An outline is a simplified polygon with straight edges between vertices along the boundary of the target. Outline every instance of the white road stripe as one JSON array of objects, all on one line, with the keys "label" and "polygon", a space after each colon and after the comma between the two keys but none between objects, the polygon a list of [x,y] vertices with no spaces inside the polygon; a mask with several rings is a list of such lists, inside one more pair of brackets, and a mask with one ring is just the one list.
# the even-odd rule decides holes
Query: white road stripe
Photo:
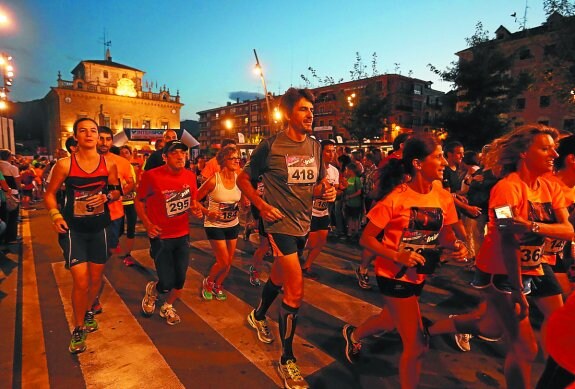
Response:
[{"label": "white road stripe", "polygon": [[23,248],[22,263],[23,269],[22,302],[22,373],[22,388],[36,387],[40,388],[49,387],[49,379],[45,347],[43,327],[38,324],[42,322],[41,315],[33,249],[28,211],[22,209],[23,220],[22,224]]},{"label": "white road stripe", "polygon": [[[87,344],[88,350],[78,356],[87,388],[185,388],[120,297],[106,279],[103,280],[109,287],[104,287],[101,301],[106,307],[106,313],[96,317],[100,328],[96,331],[88,335]],[[64,266],[64,262],[52,263],[53,272],[56,279],[66,315],[70,328],[74,327],[71,300],[72,278]],[[62,346],[62,352],[67,352],[67,344]],[[121,352],[117,351],[118,345],[122,345]],[[131,363],[125,363],[128,355]]]},{"label": "white road stripe", "polygon": [[[330,315],[335,317],[346,323],[356,326],[360,324],[369,317],[380,313],[382,308],[323,284],[320,282],[304,278],[304,301],[318,309],[323,311]],[[207,253],[212,255],[212,250],[208,240],[196,241],[191,244],[195,247]],[[242,260],[236,249],[236,255],[234,258],[233,266],[245,272],[247,264]],[[328,255],[320,253],[320,257]],[[327,262],[327,258],[321,260]]]},{"label": "white road stripe", "polygon": [[[269,325],[276,338],[272,344],[267,345],[262,343],[258,340],[254,330],[249,325],[245,319],[253,308],[227,290],[227,298],[226,302],[214,301],[205,301],[200,296],[200,287],[204,276],[192,268],[188,268],[185,285],[181,301],[187,306],[260,370],[279,385],[283,385],[276,370],[277,362],[281,353],[281,346],[278,337],[277,323],[268,318]],[[332,363],[334,359],[300,337],[296,335],[294,341],[294,352],[297,357],[298,366],[305,377]],[[153,261],[148,254],[149,250],[132,250],[132,256],[137,259],[140,264],[151,269],[155,268]]]}]

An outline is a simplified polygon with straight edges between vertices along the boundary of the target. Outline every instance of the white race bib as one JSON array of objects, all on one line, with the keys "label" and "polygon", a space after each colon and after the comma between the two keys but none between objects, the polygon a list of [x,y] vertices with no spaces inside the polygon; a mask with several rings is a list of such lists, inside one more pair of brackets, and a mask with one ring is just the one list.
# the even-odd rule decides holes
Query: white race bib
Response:
[{"label": "white race bib", "polygon": [[188,211],[191,205],[191,195],[189,187],[180,192],[176,192],[170,193],[166,196],[166,211],[169,218],[178,216],[183,214]]},{"label": "white race bib", "polygon": [[287,155],[286,158],[287,174],[288,172],[287,181],[287,185],[306,185],[315,184],[318,179],[318,169],[316,160],[314,156],[291,155]]}]

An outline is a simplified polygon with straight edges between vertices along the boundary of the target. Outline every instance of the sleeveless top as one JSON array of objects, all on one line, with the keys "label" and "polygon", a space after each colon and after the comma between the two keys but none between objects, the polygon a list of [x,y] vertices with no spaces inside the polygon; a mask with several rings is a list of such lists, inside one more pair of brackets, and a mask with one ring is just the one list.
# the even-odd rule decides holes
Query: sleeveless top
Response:
[{"label": "sleeveless top", "polygon": [[68,176],[65,180],[65,197],[63,210],[62,214],[70,229],[78,232],[91,233],[100,231],[110,224],[111,221],[107,202],[97,207],[93,207],[87,204],[87,199],[94,194],[98,194],[107,193],[108,177],[108,170],[103,156],[100,156],[100,160],[96,169],[92,172],[85,172],[78,164],[75,153],[71,157],[70,170]]},{"label": "sleeveless top", "polygon": [[234,189],[226,189],[223,183],[219,172],[215,174],[215,180],[216,182],[214,190],[209,193],[208,198],[209,201],[208,206],[208,211],[219,211],[221,214],[219,219],[217,220],[210,219],[206,216],[204,220],[204,227],[211,227],[224,228],[236,226],[239,222],[238,214],[239,212],[239,202],[241,198],[241,192],[235,183],[235,179],[237,179],[237,174],[234,173]]}]

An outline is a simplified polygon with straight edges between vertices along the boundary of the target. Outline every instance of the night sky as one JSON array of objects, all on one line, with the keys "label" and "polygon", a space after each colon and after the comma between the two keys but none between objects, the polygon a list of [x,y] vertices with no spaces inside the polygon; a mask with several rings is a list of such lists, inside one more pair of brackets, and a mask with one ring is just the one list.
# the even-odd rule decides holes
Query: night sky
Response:
[{"label": "night sky", "polygon": [[[149,0],[0,0],[0,10],[8,14],[12,24],[0,27],[0,50],[12,54],[17,75],[10,98],[15,101],[28,101],[44,97],[56,83],[58,70],[66,81],[72,79],[71,71],[81,60],[104,59],[104,32],[111,45],[112,60],[145,71],[144,82],[167,86],[173,94],[178,89],[183,103],[181,119],[197,119],[196,112],[223,105],[237,97],[263,92],[260,80],[252,71],[255,61],[252,49],[257,49],[270,93],[281,93],[291,86],[304,86],[301,73],[312,80],[312,87],[320,86],[309,73],[308,67],[313,67],[321,78],[328,76],[349,81],[357,51],[361,54],[367,73],[372,74],[372,53],[377,52],[377,73],[399,73],[434,82],[433,87],[447,92],[451,86],[439,80],[427,67],[428,62],[442,69],[458,58],[453,54],[466,47],[465,38],[474,34],[476,22],[481,21],[491,37],[501,24],[513,32],[520,29],[525,9],[525,0],[414,0],[406,2],[384,0],[354,1],[321,0],[281,2],[266,1],[170,0],[157,1]],[[526,28],[538,26],[546,20],[540,1],[529,0]]]}]

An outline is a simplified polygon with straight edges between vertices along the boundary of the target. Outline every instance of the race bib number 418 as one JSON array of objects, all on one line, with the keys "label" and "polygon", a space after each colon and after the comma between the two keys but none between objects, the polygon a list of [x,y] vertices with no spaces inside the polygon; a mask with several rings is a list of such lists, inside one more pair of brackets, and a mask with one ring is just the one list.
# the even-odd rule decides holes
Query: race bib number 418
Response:
[{"label": "race bib number 418", "polygon": [[318,169],[315,157],[311,156],[291,155],[286,156],[287,174],[287,183],[290,185],[305,185],[314,184],[317,182],[318,174]]}]

